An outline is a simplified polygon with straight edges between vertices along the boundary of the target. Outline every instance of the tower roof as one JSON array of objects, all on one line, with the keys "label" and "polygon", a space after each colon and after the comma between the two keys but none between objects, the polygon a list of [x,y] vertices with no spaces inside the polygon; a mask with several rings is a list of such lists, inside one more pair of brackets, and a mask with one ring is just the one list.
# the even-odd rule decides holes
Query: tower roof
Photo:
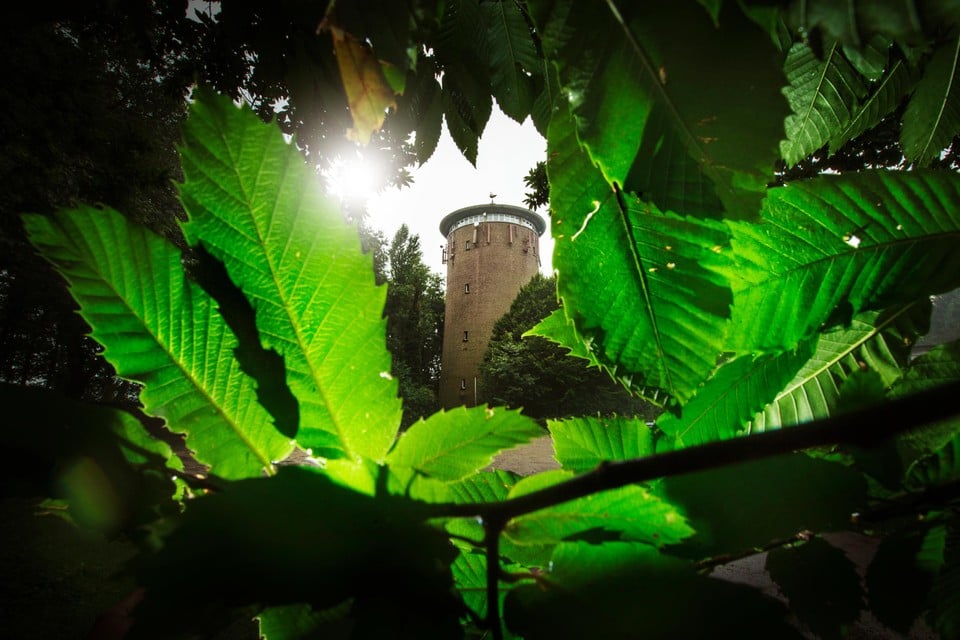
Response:
[{"label": "tower roof", "polygon": [[542,235],[546,229],[546,222],[539,214],[522,207],[511,205],[487,203],[487,204],[473,205],[461,208],[445,216],[441,221],[439,227],[441,234],[446,237],[454,227],[466,219],[479,216],[499,214],[518,217],[525,221],[537,231],[538,235]]}]

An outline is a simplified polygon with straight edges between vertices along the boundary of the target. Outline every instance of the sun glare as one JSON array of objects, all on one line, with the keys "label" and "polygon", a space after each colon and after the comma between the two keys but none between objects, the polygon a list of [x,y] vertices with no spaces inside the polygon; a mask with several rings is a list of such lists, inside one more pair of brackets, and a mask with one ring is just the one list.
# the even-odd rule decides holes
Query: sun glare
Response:
[{"label": "sun glare", "polygon": [[329,169],[323,173],[330,193],[344,202],[363,202],[375,196],[384,179],[383,170],[378,162],[368,157],[364,157],[361,152],[351,150],[333,162]]}]

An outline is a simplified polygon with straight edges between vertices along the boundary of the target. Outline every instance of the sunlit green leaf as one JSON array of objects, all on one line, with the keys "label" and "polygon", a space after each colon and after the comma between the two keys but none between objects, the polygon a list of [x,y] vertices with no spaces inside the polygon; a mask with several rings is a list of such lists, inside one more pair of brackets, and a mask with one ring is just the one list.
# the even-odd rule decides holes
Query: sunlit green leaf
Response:
[{"label": "sunlit green leaf", "polygon": [[557,459],[565,470],[577,472],[589,471],[604,461],[620,461],[652,455],[655,451],[653,430],[641,419],[613,416],[615,417],[590,417],[572,418],[561,421],[548,421],[548,427],[552,437]]},{"label": "sunlit green leaf", "polygon": [[291,451],[291,443],[275,429],[269,415],[258,402],[252,379],[243,373],[233,355],[237,342],[207,295],[183,275],[180,250],[140,226],[131,224],[115,211],[86,208],[63,212],[53,217],[29,216],[24,219],[33,244],[61,271],[93,332],[93,337],[105,347],[104,355],[121,376],[145,385],[140,397],[148,414],[166,419],[169,429],[187,435],[187,443],[199,461],[211,465],[213,472],[228,479],[259,475]]},{"label": "sunlit green leaf", "polygon": [[569,356],[580,358],[605,371],[617,382],[634,395],[640,397],[657,406],[662,406],[669,400],[669,396],[660,388],[641,385],[642,376],[629,373],[618,375],[618,371],[624,368],[603,362],[592,350],[593,340],[588,344],[580,335],[576,328],[574,320],[568,318],[564,309],[560,307],[525,333],[522,336],[541,336],[567,350]]},{"label": "sunlit green leaf", "polygon": [[952,289],[960,285],[960,252],[954,251],[960,234],[960,176],[947,172],[924,172],[902,173],[879,171],[852,175],[823,177],[769,190],[759,223],[731,221],[732,249],[729,262],[717,268],[731,279],[733,291],[731,342],[740,352],[775,351],[791,348],[827,325],[847,322],[857,312],[911,302],[922,296]]},{"label": "sunlit green leaf", "polygon": [[427,476],[448,481],[459,480],[489,465],[497,453],[524,443],[542,434],[542,430],[536,422],[517,411],[482,406],[470,408],[462,407],[440,412],[413,424],[402,436],[387,458],[389,465],[410,467]]},{"label": "sunlit green leaf", "polygon": [[[586,539],[596,542],[607,540],[639,541],[656,546],[674,544],[690,536],[693,532],[680,512],[668,502],[634,484],[570,501],[515,518],[507,524],[503,534],[516,544],[533,545],[556,544],[566,540]],[[571,472],[557,470],[543,473],[523,479],[511,490],[510,498],[554,485],[574,476]]]},{"label": "sunlit green leaf", "polygon": [[917,302],[885,312],[867,312],[855,316],[848,327],[838,327],[811,339],[817,346],[812,356],[766,407],[754,417],[747,429],[752,433],[798,424],[828,417],[835,412],[840,387],[850,374],[863,368],[879,373],[886,387],[892,385],[900,376],[909,359],[910,346],[916,341],[918,334],[927,331],[923,326],[929,316],[929,304]]},{"label": "sunlit green leaf", "polygon": [[498,502],[507,498],[510,490],[516,483],[519,477],[511,472],[500,470],[491,470],[469,476],[448,486],[454,501],[460,503],[485,503]]},{"label": "sunlit green leaf", "polygon": [[231,278],[253,304],[262,342],[284,357],[288,386],[300,404],[300,426],[297,441],[331,456],[339,447],[351,455],[381,460],[394,439],[402,411],[395,381],[390,378],[390,357],[385,345],[385,321],[382,317],[385,289],[375,287],[371,256],[362,253],[355,228],[345,223],[334,201],[325,197],[298,149],[286,143],[278,129],[263,124],[251,110],[236,108],[229,100],[201,92],[185,125],[182,158],[185,181],[180,190],[190,219],[184,230],[191,243],[201,243],[224,264]]},{"label": "sunlit green leaf", "polygon": [[554,117],[548,141],[548,173],[551,182],[552,232],[555,239],[554,265],[558,270],[558,291],[567,314],[575,320],[578,333],[594,354],[621,378],[632,374],[642,378],[636,384],[659,387],[683,402],[691,397],[700,382],[712,371],[722,350],[730,295],[724,282],[698,264],[728,239],[724,229],[716,223],[662,213],[633,199],[623,203],[581,150],[569,121]]},{"label": "sunlit green leaf", "polygon": [[657,426],[671,439],[673,447],[682,448],[730,438],[744,431],[744,427],[753,415],[773,399],[778,390],[782,388],[809,357],[811,350],[808,344],[797,349],[772,356],[742,357],[721,366],[717,372],[683,408],[680,416],[664,412],[657,421]]}]

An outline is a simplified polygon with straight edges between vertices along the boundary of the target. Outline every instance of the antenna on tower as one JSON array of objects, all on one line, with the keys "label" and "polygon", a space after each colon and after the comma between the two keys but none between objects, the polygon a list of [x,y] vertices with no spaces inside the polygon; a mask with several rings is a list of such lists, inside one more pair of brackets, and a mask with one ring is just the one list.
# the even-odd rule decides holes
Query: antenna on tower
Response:
[{"label": "antenna on tower", "polygon": [[494,204],[494,200],[496,196],[498,195],[490,191],[489,196],[491,200],[491,204]]}]

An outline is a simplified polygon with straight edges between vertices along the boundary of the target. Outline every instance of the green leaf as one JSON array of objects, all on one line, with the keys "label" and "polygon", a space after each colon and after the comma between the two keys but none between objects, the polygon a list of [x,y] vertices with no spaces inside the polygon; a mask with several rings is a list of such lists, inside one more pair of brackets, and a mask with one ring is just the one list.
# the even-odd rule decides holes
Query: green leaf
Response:
[{"label": "green leaf", "polygon": [[840,387],[851,374],[864,368],[879,374],[885,386],[889,387],[900,377],[909,360],[910,348],[924,328],[918,329],[929,319],[930,305],[925,300],[882,312],[867,312],[856,315],[848,327],[838,327],[820,334],[809,341],[817,345],[811,357],[763,410],[755,415],[746,428],[753,433],[799,424],[829,417],[835,413]]},{"label": "green leaf", "polygon": [[877,125],[884,118],[896,110],[904,98],[914,86],[916,72],[910,63],[902,57],[897,57],[892,62],[880,80],[870,87],[870,94],[858,103],[852,106],[849,119],[841,130],[831,135],[829,143],[831,153],[835,153],[846,143]]},{"label": "green leaf", "polygon": [[151,436],[137,418],[125,411],[74,400],[49,389],[0,384],[0,403],[12,418],[0,444],[0,453],[6,461],[3,476],[6,497],[15,495],[50,496],[58,507],[51,512],[76,526],[110,537],[139,529],[144,523],[177,510],[178,486],[171,476],[183,470],[183,465],[166,443]]},{"label": "green leaf", "polygon": [[504,501],[507,497],[509,492],[516,483],[519,477],[511,472],[499,470],[491,470],[469,476],[458,482],[450,484],[449,488],[454,501],[458,503],[490,503]]},{"label": "green leaf", "polygon": [[606,3],[606,8],[569,0],[563,3],[531,3],[547,56],[560,61],[560,81],[570,96],[579,138],[610,184],[616,183],[667,210],[696,215],[716,215],[724,211],[737,217],[753,216],[759,202],[759,193],[771,179],[777,143],[782,137],[787,105],[779,90],[784,81],[776,50],[769,38],[732,3],[725,3],[719,16],[719,29],[707,13],[691,2]]},{"label": "green leaf", "polygon": [[316,611],[307,604],[293,604],[280,606],[270,607],[261,612],[256,619],[259,625],[260,636],[265,640],[306,640],[330,637],[330,630],[324,625],[343,617],[348,607],[324,611]]},{"label": "green leaf", "polygon": [[690,402],[685,405],[680,416],[664,413],[657,421],[657,425],[664,433],[672,438],[674,447],[681,448],[733,437],[741,433],[752,416],[774,398],[778,390],[782,388],[809,357],[811,348],[807,345],[795,351],[790,351],[774,356],[742,357],[723,365]]},{"label": "green leaf", "polygon": [[642,377],[629,373],[618,376],[618,365],[609,365],[601,361],[592,349],[593,341],[589,344],[583,340],[576,328],[574,320],[568,318],[563,308],[558,308],[532,328],[524,333],[521,337],[532,336],[543,337],[568,350],[568,355],[586,360],[592,365],[606,371],[611,378],[633,394],[661,407],[670,399],[662,390],[655,387],[643,386],[639,383]]},{"label": "green leaf", "polygon": [[825,50],[821,60],[806,43],[796,43],[789,51],[785,65],[785,71],[790,84],[784,90],[793,113],[785,119],[786,139],[780,143],[780,153],[788,166],[792,166],[830,141],[839,138],[839,134],[848,126],[853,117],[852,111],[867,94],[867,89],[861,77],[843,55],[840,43],[834,41]]},{"label": "green leaf", "polygon": [[612,417],[590,417],[572,418],[561,421],[548,421],[548,427],[552,437],[557,459],[565,470],[577,472],[589,471],[603,462],[628,460],[653,455],[655,451],[653,431],[644,421],[636,419],[616,416]]},{"label": "green leaf", "polygon": [[945,553],[945,561],[936,577],[928,598],[929,609],[926,615],[926,619],[934,630],[939,633],[941,638],[955,638],[960,636],[960,603],[957,596],[960,591],[960,563],[958,557],[957,533],[954,522],[948,525]]},{"label": "green leaf", "polygon": [[[484,554],[461,550],[460,554],[451,566],[452,572],[458,592],[463,599],[465,604],[476,614],[477,619],[483,620],[487,616],[486,571],[486,558]],[[521,565],[501,563],[501,570],[507,573],[523,571]],[[499,603],[501,607],[508,590],[508,583],[500,581]]]},{"label": "green leaf", "polygon": [[550,570],[538,578],[537,584],[517,587],[508,594],[504,606],[505,621],[510,630],[531,640],[562,638],[716,638],[719,629],[726,638],[800,638],[798,632],[783,621],[787,611],[782,604],[764,596],[758,589],[697,575],[691,565],[661,554],[647,545],[618,542],[595,545],[579,542],[559,545],[553,554]]},{"label": "green leaf", "polygon": [[864,595],[860,578],[855,567],[843,551],[820,538],[814,538],[796,547],[775,549],[767,554],[766,569],[783,594],[789,601],[791,611],[820,639],[842,638],[846,627],[857,620],[863,607]]},{"label": "green leaf", "polygon": [[551,208],[559,213],[553,217],[551,228],[555,240],[554,265],[558,272],[558,291],[566,311],[574,320],[581,338],[597,356],[618,378],[637,375],[637,385],[657,386],[682,402],[688,400],[713,368],[722,349],[730,295],[722,282],[698,263],[727,241],[725,230],[717,223],[665,214],[635,201],[622,203],[581,150],[569,121],[554,117],[548,141],[548,173],[551,183]]},{"label": "green leaf", "polygon": [[861,49],[845,43],[842,48],[843,54],[854,68],[869,81],[874,82],[880,79],[886,70],[892,43],[889,38],[879,34],[873,36]]},{"label": "green leaf", "polygon": [[437,58],[444,72],[442,94],[443,108],[448,130],[459,149],[472,164],[476,164],[479,139],[492,112],[491,83],[486,63],[489,55],[489,46],[487,41],[485,16],[477,0],[452,0],[445,5],[437,42]]},{"label": "green leaf", "polygon": [[542,430],[536,422],[515,411],[499,408],[461,407],[439,412],[415,423],[403,434],[387,458],[389,465],[410,467],[427,476],[447,481],[460,480],[489,465],[497,453],[524,443],[542,434]]},{"label": "green leaf", "polygon": [[561,91],[555,66],[544,59],[541,63],[540,73],[534,75],[532,80],[534,88],[534,98],[531,107],[531,118],[538,132],[546,139],[548,133],[549,123],[561,99]]},{"label": "green leaf", "polygon": [[418,67],[414,86],[399,99],[399,108],[412,121],[409,129],[416,132],[414,144],[418,162],[422,165],[431,157],[436,149],[442,131],[443,111],[442,89],[436,78],[436,68],[424,60]]},{"label": "green leaf", "polygon": [[955,288],[960,282],[960,254],[954,250],[960,233],[960,175],[943,172],[913,172],[909,174],[870,170],[854,175],[822,177],[769,190],[759,223],[730,221],[732,250],[727,262],[715,264],[718,271],[730,277],[733,295],[730,343],[739,353],[790,349],[825,326],[845,322],[861,311],[911,302],[922,296]]},{"label": "green leaf", "polygon": [[960,480],[960,434],[955,434],[951,440],[931,454],[917,460],[910,465],[905,475],[904,482],[905,487],[911,490],[919,490],[953,482]]},{"label": "green leaf", "polygon": [[904,114],[901,141],[906,158],[920,166],[925,166],[938,157],[941,151],[950,145],[953,138],[960,133],[960,76],[957,69],[960,58],[960,35],[939,46],[925,66],[923,75],[920,79]]},{"label": "green leaf", "polygon": [[925,608],[927,595],[943,563],[946,534],[946,527],[941,524],[917,530],[900,530],[884,538],[874,558],[868,567],[865,578],[870,609],[880,621],[897,631],[905,633]]},{"label": "green leaf", "polygon": [[839,40],[845,44],[854,47],[861,47],[865,41],[878,34],[884,35],[893,40],[905,43],[921,43],[943,30],[958,23],[958,10],[954,2],[904,3],[897,0],[847,4],[828,0],[807,0],[791,4],[784,13],[791,28],[815,37],[826,37]]},{"label": "green leaf", "polygon": [[356,229],[344,222],[336,205],[321,193],[318,181],[296,148],[286,143],[277,127],[263,124],[251,110],[236,108],[229,100],[201,91],[184,128],[182,199],[191,221],[183,227],[190,243],[200,243],[224,264],[231,278],[255,308],[257,326],[265,347],[274,349],[285,359],[288,386],[300,404],[299,444],[333,456],[339,448],[351,455],[381,460],[395,437],[402,411],[395,381],[389,378],[390,357],[385,345],[384,288],[375,287],[371,257],[362,253]]},{"label": "green leaf", "polygon": [[530,114],[532,103],[532,80],[528,73],[538,72],[542,67],[528,26],[515,0],[501,0],[496,2],[489,2],[482,5],[488,26],[487,39],[490,55],[489,63],[491,68],[490,76],[493,93],[502,111],[511,118],[520,123]]},{"label": "green leaf", "polygon": [[[275,477],[241,480],[229,486],[224,491],[192,500],[176,528],[164,536],[161,551],[143,560],[138,573],[147,594],[137,609],[136,630],[144,636],[170,638],[183,629],[212,638],[214,629],[234,621],[239,607],[305,603],[319,612],[352,600],[349,613],[355,637],[384,637],[390,633],[383,625],[398,624],[412,637],[461,637],[458,619],[464,608],[454,594],[450,565],[457,554],[442,531],[426,524],[419,504],[399,497],[368,497],[335,484],[313,469],[284,466]],[[204,580],[183,580],[184,574],[204,575]],[[204,539],[213,544],[197,544]]]},{"label": "green leaf", "polygon": [[244,374],[232,354],[238,343],[203,290],[184,278],[179,250],[144,228],[127,222],[118,212],[85,207],[48,217],[26,216],[24,221],[32,243],[55,265],[68,282],[95,339],[105,347],[104,356],[122,377],[145,385],[140,397],[147,414],[165,419],[171,431],[187,434],[187,444],[200,462],[210,465],[214,474],[227,478],[257,476],[290,453],[292,443],[273,428],[270,416],[257,401],[253,380]]},{"label": "green leaf", "polygon": [[396,108],[395,93],[385,77],[381,64],[368,43],[336,26],[329,26],[332,38],[334,53],[339,68],[341,81],[348,100],[348,106],[354,126],[346,132],[348,139],[356,141],[363,145],[369,144],[371,136],[382,127],[388,108]]},{"label": "green leaf", "polygon": [[865,508],[867,484],[859,472],[835,463],[801,454],[791,454],[695,473],[665,478],[659,486],[666,498],[683,510],[697,534],[684,547],[699,557],[705,554],[737,553],[761,546],[773,540],[788,538],[803,530],[830,531],[847,526],[851,514]]},{"label": "green leaf", "polygon": [[[912,361],[910,367],[891,389],[888,395],[892,398],[898,398],[946,383],[960,380],[960,342],[951,342],[936,347]],[[960,431],[960,419],[952,418],[943,421],[908,431],[899,435],[896,440],[896,445],[905,467],[917,459],[935,452],[952,440]]]},{"label": "green leaf", "polygon": [[[504,536],[517,545],[552,545],[568,540],[580,539],[597,541],[616,540],[643,542],[658,547],[677,543],[693,534],[681,513],[671,504],[636,485],[629,485],[616,489],[604,491],[514,518],[505,527]],[[556,470],[524,478],[515,485],[509,494],[511,498],[551,486],[572,478],[574,473]]]}]

